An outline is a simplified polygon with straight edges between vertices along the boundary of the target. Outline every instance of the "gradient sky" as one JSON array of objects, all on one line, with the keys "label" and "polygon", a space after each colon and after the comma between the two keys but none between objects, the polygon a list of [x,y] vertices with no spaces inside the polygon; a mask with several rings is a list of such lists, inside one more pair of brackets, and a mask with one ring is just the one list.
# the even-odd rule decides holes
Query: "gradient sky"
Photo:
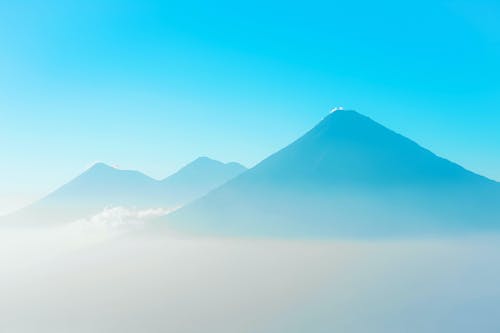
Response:
[{"label": "gradient sky", "polygon": [[251,166],[305,132],[337,105],[356,110],[405,135],[443,156],[496,180],[500,180],[500,5],[497,0],[443,1],[437,0],[403,1],[309,1],[297,4],[286,1],[113,1],[8,1],[0,0],[0,153],[0,213],[11,211],[49,192],[78,174],[97,160],[125,168],[138,169],[156,178],[162,178],[198,156],[205,155],[224,161],[236,161]]}]

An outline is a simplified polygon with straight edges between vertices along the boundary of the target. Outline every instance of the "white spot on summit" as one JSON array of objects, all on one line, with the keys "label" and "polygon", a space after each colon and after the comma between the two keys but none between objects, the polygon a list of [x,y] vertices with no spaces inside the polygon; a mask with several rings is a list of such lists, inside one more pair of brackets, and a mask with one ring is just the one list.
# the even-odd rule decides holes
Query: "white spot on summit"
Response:
[{"label": "white spot on summit", "polygon": [[335,107],[329,112],[331,113],[335,113],[333,112],[344,110],[344,107],[340,106],[336,107]]}]

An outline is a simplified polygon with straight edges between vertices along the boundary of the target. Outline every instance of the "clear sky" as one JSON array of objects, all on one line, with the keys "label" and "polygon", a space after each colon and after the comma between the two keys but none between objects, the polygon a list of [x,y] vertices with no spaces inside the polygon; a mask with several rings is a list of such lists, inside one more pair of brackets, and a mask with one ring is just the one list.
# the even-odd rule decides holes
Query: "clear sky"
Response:
[{"label": "clear sky", "polygon": [[224,161],[236,161],[251,166],[305,132],[337,105],[357,110],[444,156],[489,177],[500,181],[500,4],[497,0],[343,1],[306,1],[299,3],[287,1],[129,1],[125,0],[25,1],[0,1],[0,213],[8,212],[44,195],[75,176],[96,161],[142,171],[156,178],[162,178],[198,156],[205,155]]}]

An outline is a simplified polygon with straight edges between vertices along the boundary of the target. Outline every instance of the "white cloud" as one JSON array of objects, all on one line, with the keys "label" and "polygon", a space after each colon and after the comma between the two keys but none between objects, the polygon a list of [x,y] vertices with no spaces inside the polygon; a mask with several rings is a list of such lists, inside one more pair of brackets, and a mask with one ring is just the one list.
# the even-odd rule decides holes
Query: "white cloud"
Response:
[{"label": "white cloud", "polygon": [[148,220],[166,215],[176,209],[157,208],[141,209],[131,208],[120,206],[108,207],[97,214],[88,218],[80,219],[69,224],[68,228],[75,231],[82,232],[94,232],[98,231],[115,233],[133,230],[142,228],[142,227],[147,220]]}]

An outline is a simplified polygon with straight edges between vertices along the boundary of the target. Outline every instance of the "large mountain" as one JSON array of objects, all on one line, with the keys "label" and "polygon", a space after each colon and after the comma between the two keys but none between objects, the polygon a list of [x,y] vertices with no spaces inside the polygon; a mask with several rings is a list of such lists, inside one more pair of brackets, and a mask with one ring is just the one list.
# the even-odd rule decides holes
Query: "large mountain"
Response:
[{"label": "large mountain", "polygon": [[433,235],[437,234],[487,230],[500,227],[500,184],[464,169],[458,165],[439,157],[408,139],[356,112],[343,110],[331,113],[304,136],[219,188],[168,216],[166,222],[172,228],[187,232],[242,236],[357,237],[404,235]]},{"label": "large mountain", "polygon": [[162,180],[156,180],[136,171],[117,169],[102,163],[97,163],[80,175],[44,198],[6,218],[7,221],[18,223],[53,224],[73,221],[77,219],[88,217],[99,212],[107,207],[117,206],[132,207],[137,209],[156,208],[175,209],[205,194],[245,171],[245,167],[237,163],[223,163],[204,157],[200,157],[170,176]]}]

